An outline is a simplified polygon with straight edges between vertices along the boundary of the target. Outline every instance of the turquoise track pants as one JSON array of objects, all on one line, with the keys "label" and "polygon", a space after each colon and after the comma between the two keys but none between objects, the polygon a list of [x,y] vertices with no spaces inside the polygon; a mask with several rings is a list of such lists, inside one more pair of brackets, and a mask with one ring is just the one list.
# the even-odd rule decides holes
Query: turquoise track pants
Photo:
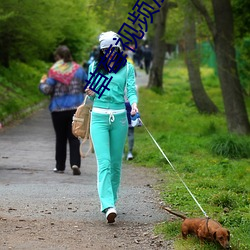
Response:
[{"label": "turquoise track pants", "polygon": [[90,132],[94,147],[97,163],[97,187],[100,200],[101,204],[101,211],[104,212],[106,208],[115,207],[118,197],[118,191],[120,184],[121,175],[122,159],[123,152],[127,134],[128,128],[128,123],[127,119],[126,112],[122,113],[114,114],[112,120],[109,114],[103,114],[92,112],[91,115],[91,121]]}]

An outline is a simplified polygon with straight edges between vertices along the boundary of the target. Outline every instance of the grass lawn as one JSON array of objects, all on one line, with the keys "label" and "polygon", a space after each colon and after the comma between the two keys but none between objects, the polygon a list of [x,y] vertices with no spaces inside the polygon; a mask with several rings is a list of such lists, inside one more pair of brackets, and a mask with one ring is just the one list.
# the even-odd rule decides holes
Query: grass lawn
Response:
[{"label": "grass lawn", "polygon": [[[164,91],[161,93],[144,88],[139,88],[139,108],[143,122],[157,142],[171,163],[166,160],[153,141],[144,127],[135,128],[135,144],[133,165],[157,168],[162,175],[162,182],[156,188],[160,191],[162,200],[174,210],[181,211],[189,217],[204,217],[203,213],[182,183],[184,181],[208,216],[218,221],[231,232],[231,244],[233,250],[245,250],[250,249],[250,217],[249,208],[250,198],[249,194],[250,184],[250,137],[228,134],[221,92],[218,80],[211,68],[201,67],[202,80],[207,93],[220,110],[218,115],[204,115],[198,113],[193,101],[189,85],[186,68],[182,60],[176,59],[167,63],[164,70]],[[41,77],[48,69],[48,65],[42,62],[34,62],[31,67],[22,63],[12,62],[10,69],[0,68],[0,123],[5,120],[8,115],[18,115],[21,111],[46,99],[38,90],[38,84]],[[206,244],[202,247],[196,238],[192,237],[186,242],[179,238],[181,220],[177,217],[175,221],[160,224],[155,227],[156,233],[163,234],[168,239],[175,239],[175,246],[176,250],[197,249],[218,249],[214,244]],[[250,115],[250,98],[246,97],[246,105]]]},{"label": "grass lawn", "polygon": [[[164,93],[158,93],[145,88],[140,88],[139,93],[140,98],[139,107],[142,120],[161,148],[171,163],[172,167],[161,153],[144,127],[136,128],[135,133],[134,164],[140,166],[155,167],[159,169],[163,181],[156,188],[160,190],[162,201],[176,211],[181,211],[189,217],[203,217],[204,215],[181,181],[184,181],[208,216],[218,221],[231,232],[231,240],[232,249],[250,249],[250,218],[249,207],[250,199],[249,195],[250,181],[250,137],[244,136],[231,135],[227,132],[227,128],[219,82],[212,69],[203,67],[201,71],[204,86],[209,96],[219,109],[220,113],[216,115],[206,115],[198,113],[193,101],[189,85],[186,67],[181,59],[168,62],[164,70]],[[181,219],[177,217],[175,221],[160,224],[155,227],[156,233],[164,234],[167,239],[175,239],[175,248],[179,250],[186,249],[220,249],[214,244],[206,244],[202,247],[196,238],[192,237],[187,242],[179,238],[180,232]],[[250,101],[248,96],[247,106],[250,115]]]}]

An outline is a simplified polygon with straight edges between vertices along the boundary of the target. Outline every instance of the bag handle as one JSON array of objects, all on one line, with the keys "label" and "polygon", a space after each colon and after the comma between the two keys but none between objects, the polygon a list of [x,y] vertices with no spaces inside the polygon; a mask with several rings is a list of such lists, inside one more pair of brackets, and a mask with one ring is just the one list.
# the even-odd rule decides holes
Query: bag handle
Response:
[{"label": "bag handle", "polygon": [[[92,140],[90,137],[89,139],[84,138],[80,145],[79,149],[81,157],[83,158],[87,157],[87,156],[90,152],[94,153],[93,142],[92,144]],[[89,147],[86,153],[83,152],[83,146],[87,141],[88,140],[89,140]]]},{"label": "bag handle", "polygon": [[[94,150],[92,140],[90,134],[89,135],[89,139],[87,134],[87,132],[85,136],[82,140],[80,144],[79,151],[82,158],[88,157],[87,156],[90,152],[94,153]],[[89,147],[87,151],[85,152],[87,153],[84,153],[83,148],[84,144],[88,141],[89,141]],[[87,131],[89,131],[90,125],[89,126],[90,122],[90,117],[89,115],[87,126]]]},{"label": "bag handle", "polygon": [[[79,151],[82,158],[88,157],[87,156],[90,152],[90,150],[93,154],[94,152],[92,140],[90,136],[90,133],[86,133],[84,138],[82,140],[80,144]],[[89,140],[89,147],[86,153],[84,153],[83,148],[84,144]],[[90,114],[88,117],[87,127],[87,131],[91,130],[90,129]],[[87,102],[88,95],[86,95],[83,102],[83,105],[86,105],[86,100]]]},{"label": "bag handle", "polygon": [[83,105],[86,105],[86,103],[88,96],[89,95],[85,94],[85,99],[84,97]]},{"label": "bag handle", "polygon": [[87,140],[83,139],[85,140],[80,144],[79,152],[80,151],[81,158],[86,158],[92,149],[93,148],[92,141],[93,140],[89,140],[89,147],[86,153],[83,152],[83,146]]},{"label": "bag handle", "polygon": [[[87,133],[86,134],[82,141],[81,142],[79,149],[81,157],[83,158],[87,157],[87,156],[90,152],[94,153],[93,143],[91,137],[89,133],[89,139]],[[88,141],[89,141],[89,147],[86,153],[84,153],[83,148],[84,144]],[[90,125],[90,117],[89,115],[87,126],[87,131],[89,131]]]}]

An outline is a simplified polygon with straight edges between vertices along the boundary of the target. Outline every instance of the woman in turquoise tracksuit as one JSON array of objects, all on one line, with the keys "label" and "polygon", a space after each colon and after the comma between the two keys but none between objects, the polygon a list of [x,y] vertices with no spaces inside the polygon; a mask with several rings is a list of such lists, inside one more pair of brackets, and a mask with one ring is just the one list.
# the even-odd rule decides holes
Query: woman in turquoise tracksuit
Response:
[{"label": "woman in turquoise tracksuit", "polygon": [[[108,223],[113,223],[117,215],[115,205],[117,201],[118,190],[120,185],[122,158],[124,146],[126,139],[128,128],[128,124],[124,100],[124,91],[126,90],[128,99],[132,107],[131,114],[132,116],[138,112],[137,103],[137,95],[135,81],[135,73],[133,65],[127,62],[126,65],[120,67],[117,73],[112,72],[108,66],[112,66],[115,64],[110,60],[116,58],[115,52],[121,52],[121,47],[120,43],[116,45],[116,42],[119,37],[116,33],[109,31],[101,34],[99,38],[100,46],[100,54],[98,59],[89,66],[89,85],[86,89],[86,92],[93,101],[93,108],[91,116],[91,122],[90,131],[96,156],[98,169],[97,178],[97,184],[98,192],[101,204],[101,211],[105,213]],[[95,85],[100,86],[100,83],[90,81],[91,75],[96,69],[98,73],[100,73],[109,78],[112,78],[108,86],[109,90],[106,89],[101,96],[91,87]],[[99,64],[105,55],[108,61],[106,65]],[[110,51],[114,50],[113,53],[107,53],[108,47]]]}]

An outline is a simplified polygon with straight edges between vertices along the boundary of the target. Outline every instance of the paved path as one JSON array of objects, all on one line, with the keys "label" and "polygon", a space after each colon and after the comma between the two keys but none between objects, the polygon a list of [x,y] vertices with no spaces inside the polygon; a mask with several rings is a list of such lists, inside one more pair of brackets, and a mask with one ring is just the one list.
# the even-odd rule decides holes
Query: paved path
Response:
[{"label": "paved path", "polygon": [[[49,113],[47,108],[38,111],[37,113],[11,128],[6,129],[0,133],[0,187],[1,191],[0,195],[1,199],[1,207],[8,210],[9,207],[15,207],[15,204],[20,203],[24,204],[22,213],[30,217],[31,210],[42,206],[44,210],[48,204],[53,204],[56,198],[61,203],[67,205],[68,202],[75,201],[73,206],[78,207],[78,213],[65,214],[62,216],[68,216],[76,220],[83,217],[87,220],[104,220],[103,216],[99,212],[99,202],[96,187],[96,162],[94,154],[82,160],[82,176],[73,176],[68,162],[65,174],[57,174],[52,171],[55,165],[54,156],[54,134]],[[135,174],[141,174],[148,169],[142,169],[134,168],[125,165],[123,171],[123,181],[121,191],[121,201],[118,206],[122,212],[120,218],[132,221],[136,219],[142,222],[158,221],[162,219],[161,214],[150,213],[154,205],[149,201],[148,205],[144,202],[147,198],[148,187],[152,180],[142,179]],[[139,212],[128,215],[123,214],[128,206],[132,207],[137,203]],[[32,198],[34,198],[34,204],[27,211],[25,204]],[[59,209],[53,216],[60,218],[62,215]],[[149,211],[147,216],[138,216],[145,213],[145,211]],[[140,209],[146,210],[140,213]],[[90,212],[86,213],[87,209]]]},{"label": "paved path", "polygon": [[137,74],[136,78],[136,82],[139,88],[140,87],[146,87],[148,83],[148,80],[149,76],[144,73],[144,71],[138,68],[136,68],[136,74]]},{"label": "paved path", "polygon": [[[48,109],[44,107],[31,116],[10,127],[0,130],[0,249],[32,249],[56,249],[118,249],[139,249],[167,249],[161,240],[156,244],[157,240],[150,237],[148,231],[152,232],[154,224],[166,220],[167,216],[159,207],[158,193],[152,188],[158,181],[159,177],[156,170],[135,167],[124,164],[122,182],[119,201],[117,205],[118,216],[115,230],[107,227],[104,215],[100,213],[99,201],[96,186],[96,162],[94,154],[82,160],[82,176],[73,176],[68,162],[65,174],[57,174],[52,171],[55,165],[54,156],[54,133]],[[66,224],[66,229],[73,223],[82,223],[83,228],[80,239],[76,235],[66,237],[68,232],[63,232],[60,245],[50,232],[53,224]],[[139,73],[137,77],[139,87],[148,79],[143,73]],[[111,230],[124,236],[106,241]],[[104,232],[96,239],[91,238],[99,231]],[[20,226],[25,220],[27,223],[26,227]],[[46,236],[41,237],[36,234],[39,233]],[[43,225],[48,220],[50,224]],[[134,234],[139,240],[135,241]]]},{"label": "paved path", "polygon": [[[87,210],[91,210],[97,219],[102,219],[102,215],[96,213],[99,209],[99,201],[97,196],[96,183],[96,162],[94,154],[82,160],[82,176],[73,176],[68,162],[65,174],[56,174],[51,171],[55,167],[54,155],[55,139],[49,112],[46,107],[12,127],[0,130],[0,186],[1,190],[0,197],[6,194],[4,206],[9,208],[17,202],[25,203],[25,199],[30,199],[30,196],[34,196],[36,200],[44,204],[47,199],[52,204],[55,195],[63,199],[69,196],[74,197],[77,201],[77,205],[82,211]],[[135,201],[129,197],[139,193],[145,188],[144,186],[151,183],[144,182],[140,184],[140,179],[130,171],[129,167],[124,165],[124,179],[121,190],[121,195],[126,201],[120,204],[121,210],[125,210],[128,205],[132,207]],[[155,221],[159,215],[153,213],[149,216],[138,217],[137,219],[143,221]],[[138,85],[142,86],[147,77],[144,73],[138,73]],[[143,195],[136,198],[136,202],[141,203],[147,198]],[[128,220],[133,220],[141,213],[136,213],[125,218]],[[76,220],[80,213],[70,214]],[[135,172],[143,173],[144,169],[138,170],[134,169]],[[87,199],[90,201],[82,204],[81,200]],[[85,218],[94,220],[87,213]],[[142,204],[138,204],[138,209],[143,208]],[[30,213],[24,207],[24,213]],[[60,212],[54,215],[60,217]],[[7,197],[11,194],[11,198]]]}]

